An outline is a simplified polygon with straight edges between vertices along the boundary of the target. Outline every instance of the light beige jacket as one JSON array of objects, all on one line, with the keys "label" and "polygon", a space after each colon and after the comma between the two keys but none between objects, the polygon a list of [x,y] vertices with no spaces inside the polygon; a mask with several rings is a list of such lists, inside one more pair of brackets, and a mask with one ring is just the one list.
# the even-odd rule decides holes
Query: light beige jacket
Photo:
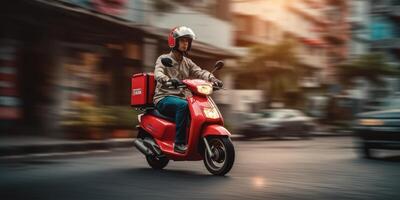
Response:
[{"label": "light beige jacket", "polygon": [[[205,81],[210,81],[210,79],[214,77],[211,73],[206,70],[203,70],[198,66],[190,59],[184,56],[180,63],[176,61],[173,57],[173,53],[171,52],[168,54],[164,54],[158,57],[156,64],[154,73],[157,83],[155,93],[153,100],[155,105],[162,99],[167,96],[177,96],[183,98],[185,97],[181,89],[171,89],[162,84],[166,82],[172,78],[176,78],[180,80],[189,79],[193,78],[207,80]],[[172,58],[172,63],[173,67],[166,67],[161,63],[161,59],[165,57]]]}]

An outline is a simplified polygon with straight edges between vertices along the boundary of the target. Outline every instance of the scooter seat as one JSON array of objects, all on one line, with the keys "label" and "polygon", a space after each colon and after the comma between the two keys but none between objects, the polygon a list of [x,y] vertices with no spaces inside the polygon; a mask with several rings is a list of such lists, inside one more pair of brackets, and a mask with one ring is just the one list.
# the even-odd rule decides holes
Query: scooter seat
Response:
[{"label": "scooter seat", "polygon": [[173,118],[166,116],[162,114],[157,110],[155,109],[150,109],[152,110],[148,110],[147,113],[148,113],[155,116],[166,120],[171,122],[175,122],[175,120]]}]

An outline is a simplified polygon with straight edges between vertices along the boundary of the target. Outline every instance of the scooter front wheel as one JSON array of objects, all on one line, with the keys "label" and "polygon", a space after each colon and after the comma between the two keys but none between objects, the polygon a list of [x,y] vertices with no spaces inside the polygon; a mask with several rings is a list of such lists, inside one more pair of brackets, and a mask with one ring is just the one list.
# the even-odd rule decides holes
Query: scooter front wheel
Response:
[{"label": "scooter front wheel", "polygon": [[153,156],[146,156],[146,159],[148,163],[153,169],[157,169],[158,170],[162,169],[167,166],[168,162],[169,164],[169,159],[165,157],[160,158]]},{"label": "scooter front wheel", "polygon": [[214,137],[206,140],[208,141],[212,154],[214,155],[210,156],[207,150],[204,151],[204,158],[203,163],[204,161],[205,166],[209,172],[215,175],[223,176],[224,175],[230,171],[233,165],[235,158],[235,152],[234,147],[231,141],[228,137]]}]

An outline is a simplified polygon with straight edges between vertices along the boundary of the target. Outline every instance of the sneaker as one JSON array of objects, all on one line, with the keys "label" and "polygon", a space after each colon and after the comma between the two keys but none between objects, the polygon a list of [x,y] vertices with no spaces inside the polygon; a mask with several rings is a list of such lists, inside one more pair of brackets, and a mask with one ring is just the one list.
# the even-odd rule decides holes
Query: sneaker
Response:
[{"label": "sneaker", "polygon": [[174,151],[178,153],[182,153],[181,154],[185,153],[186,149],[187,151],[187,146],[184,144],[175,144],[174,147]]}]

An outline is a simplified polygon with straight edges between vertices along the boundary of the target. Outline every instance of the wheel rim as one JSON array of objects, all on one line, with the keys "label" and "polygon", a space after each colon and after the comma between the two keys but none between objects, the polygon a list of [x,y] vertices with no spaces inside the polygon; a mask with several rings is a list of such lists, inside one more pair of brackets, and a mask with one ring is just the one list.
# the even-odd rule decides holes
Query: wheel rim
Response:
[{"label": "wheel rim", "polygon": [[224,145],[221,140],[217,139],[212,139],[209,143],[211,151],[212,151],[213,155],[211,158],[207,151],[205,152],[206,156],[206,162],[211,169],[217,171],[224,167],[226,160],[226,149]]}]

